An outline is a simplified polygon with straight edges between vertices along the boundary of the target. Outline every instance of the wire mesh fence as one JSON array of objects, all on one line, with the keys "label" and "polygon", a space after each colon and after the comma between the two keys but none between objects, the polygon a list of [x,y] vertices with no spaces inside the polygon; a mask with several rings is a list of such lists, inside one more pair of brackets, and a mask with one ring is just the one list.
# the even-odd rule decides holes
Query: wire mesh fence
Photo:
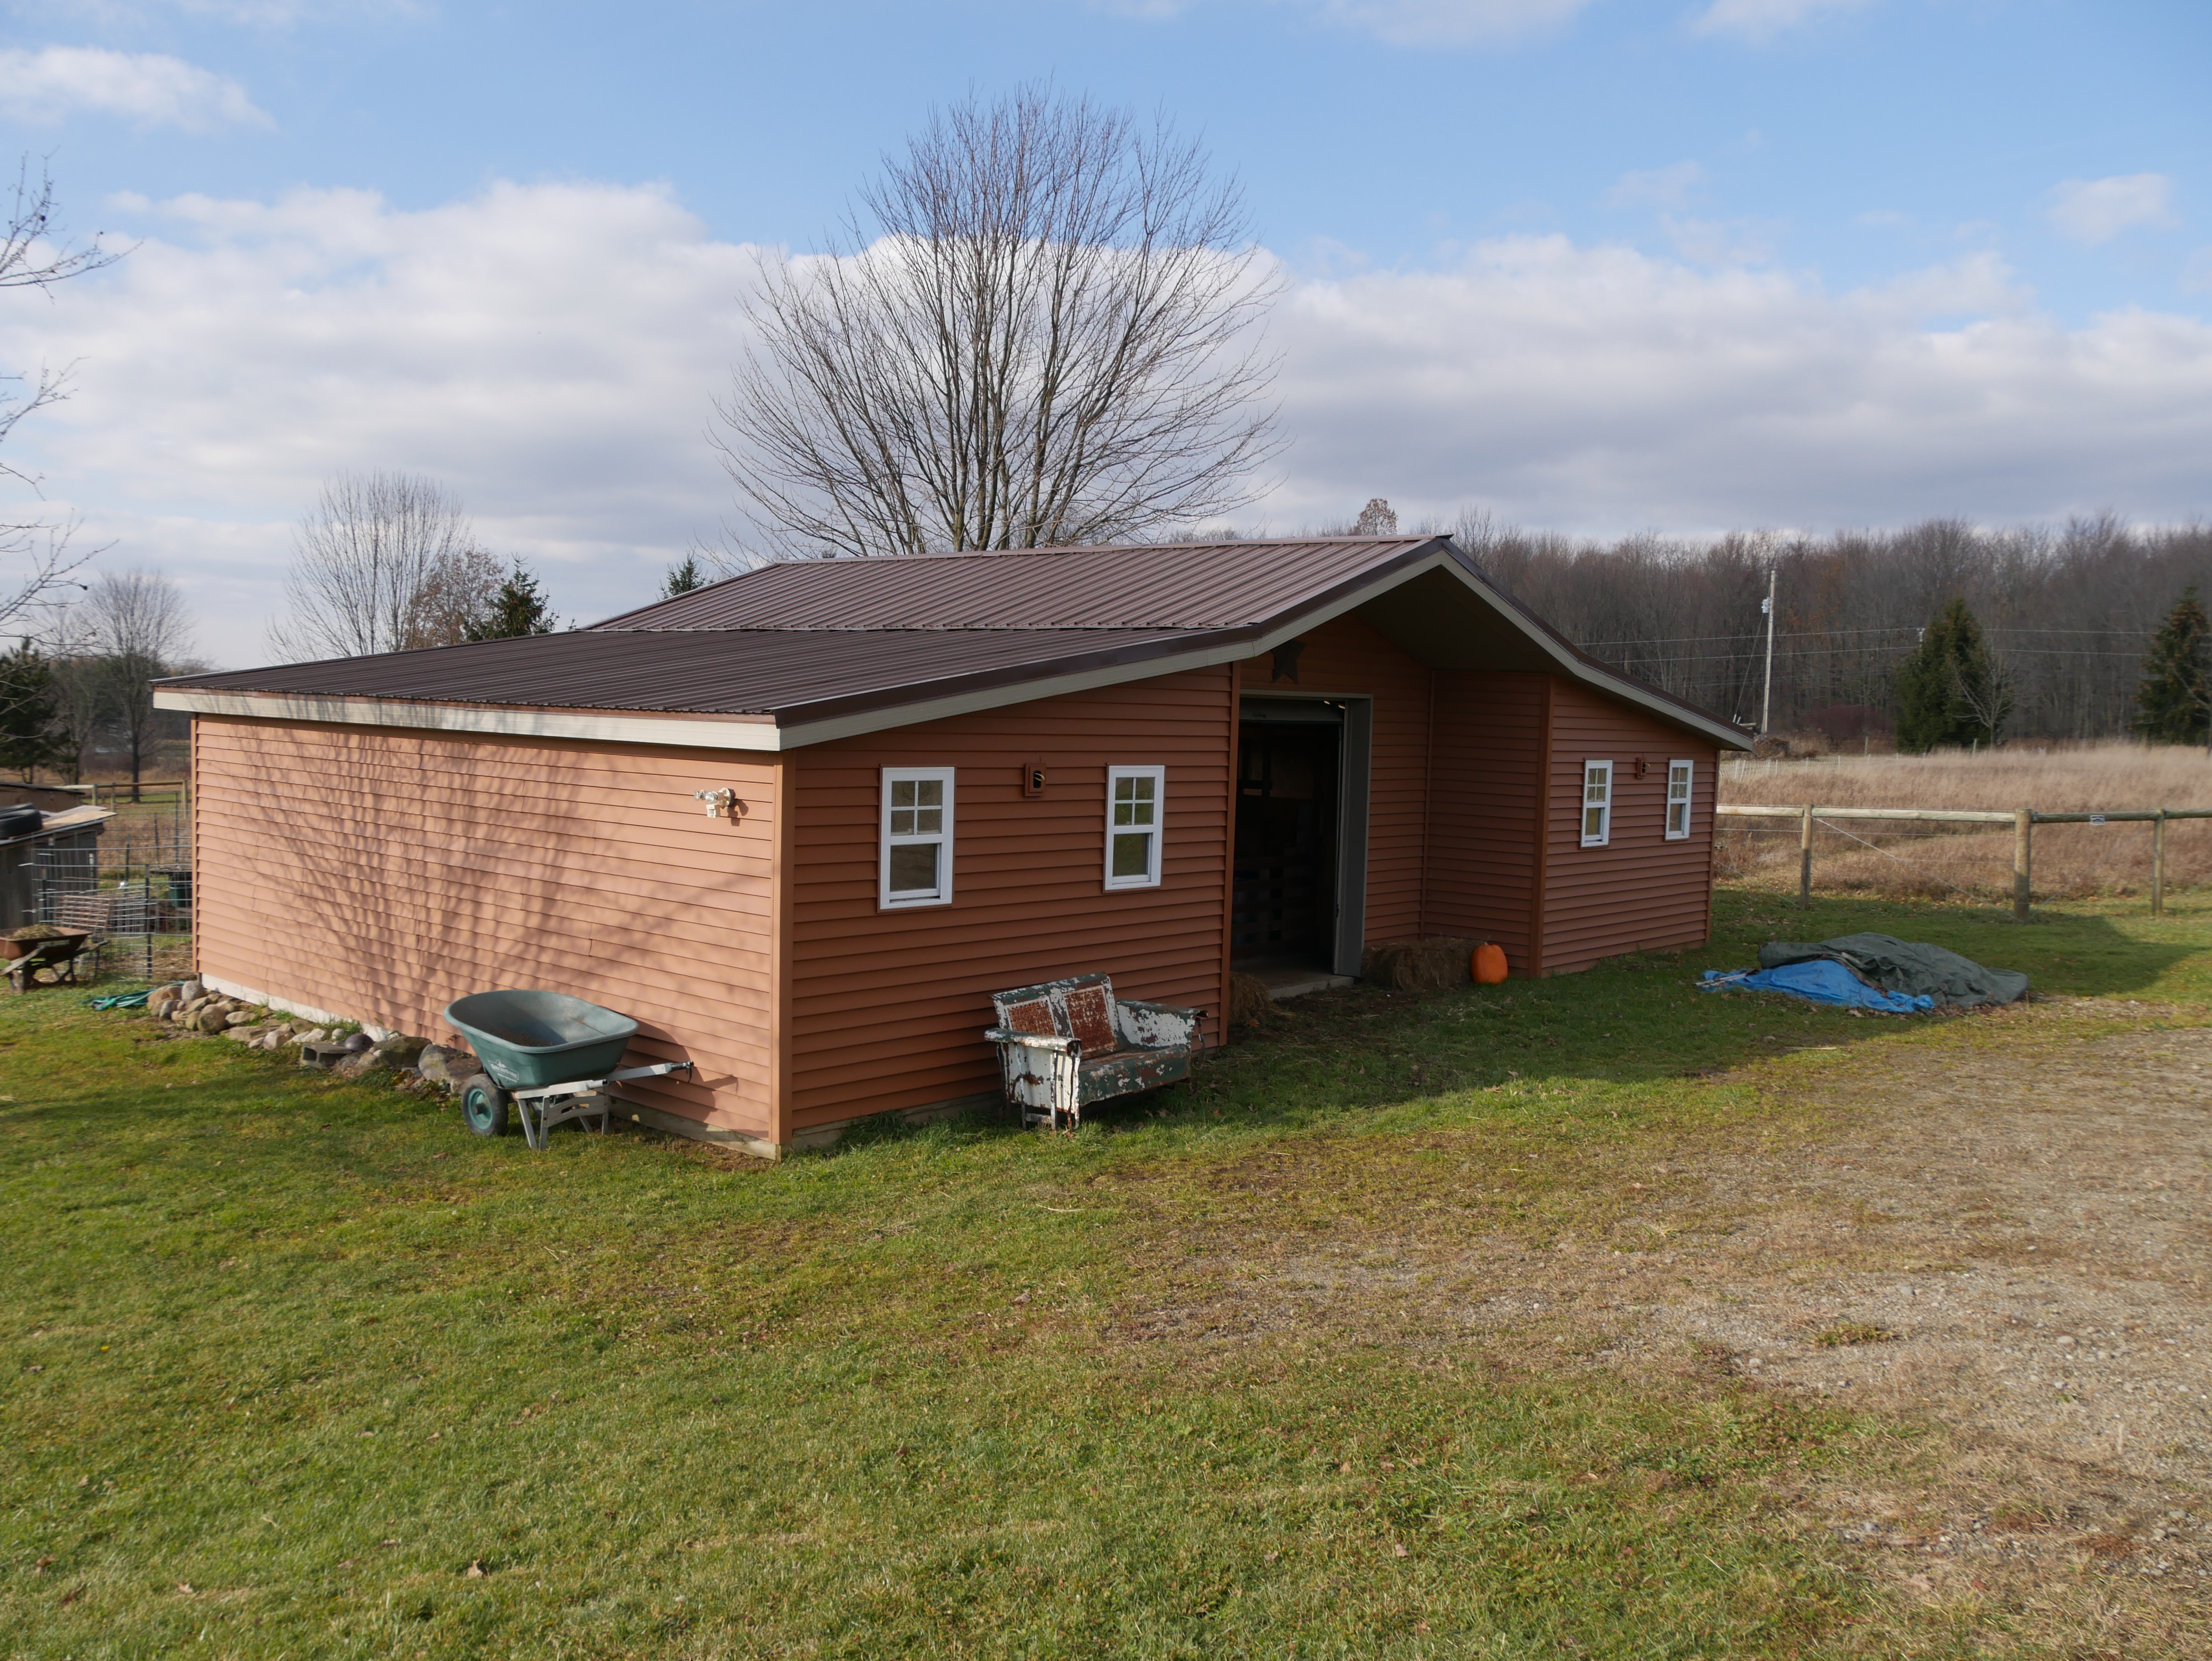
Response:
[{"label": "wire mesh fence", "polygon": [[101,805],[116,812],[93,845],[40,848],[36,857],[36,913],[39,922],[58,925],[64,913],[99,917],[96,932],[104,940],[93,967],[150,981],[188,974],[191,961],[193,862],[188,787],[161,787],[165,794],[144,794],[137,803],[111,798]]}]

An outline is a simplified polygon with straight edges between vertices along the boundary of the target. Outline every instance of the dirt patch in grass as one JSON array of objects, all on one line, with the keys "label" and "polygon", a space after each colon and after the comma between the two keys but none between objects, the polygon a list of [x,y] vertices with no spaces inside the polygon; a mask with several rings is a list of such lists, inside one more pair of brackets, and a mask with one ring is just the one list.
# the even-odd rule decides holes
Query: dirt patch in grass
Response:
[{"label": "dirt patch in grass", "polygon": [[1443,1133],[1389,1147],[1348,1141],[1224,1165],[1208,1177],[1227,1214],[1169,1297],[1121,1312],[1119,1332],[1132,1342],[1341,1343],[1471,1360],[1524,1378],[1608,1368],[1658,1390],[1742,1395],[1883,1416],[1901,1431],[1894,1469],[1845,1478],[1810,1468],[1778,1482],[1775,1501],[1802,1535],[1940,1618],[1966,1622],[1996,1653],[2001,1629],[2101,1652],[2199,1654],[2212,1639],[2212,1029],[2109,1031],[2112,1005],[2083,1000],[1929,1031],[1923,1043],[1711,1073],[1699,1086],[1751,1109],[1665,1138],[1550,1147],[1533,1131],[1519,1149],[1485,1136],[1494,1164],[1468,1162],[1474,1140]]}]

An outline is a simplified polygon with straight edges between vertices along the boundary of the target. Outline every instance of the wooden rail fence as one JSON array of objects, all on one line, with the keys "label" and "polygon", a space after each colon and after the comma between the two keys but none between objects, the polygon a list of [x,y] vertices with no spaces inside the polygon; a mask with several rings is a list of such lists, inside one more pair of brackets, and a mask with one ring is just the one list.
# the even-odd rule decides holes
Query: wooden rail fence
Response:
[{"label": "wooden rail fence", "polygon": [[2014,829],[2013,913],[2016,922],[2029,920],[2033,826],[2039,824],[2103,824],[2120,822],[2148,822],[2153,825],[2152,915],[2163,914],[2166,824],[2173,819],[2212,818],[2212,808],[2130,810],[2046,813],[2031,809],[1998,811],[1832,807],[1723,804],[1714,809],[1720,818],[1791,818],[1800,820],[1800,909],[1810,905],[1814,825],[1818,820],[1844,820],[1958,823],[2011,825]]}]

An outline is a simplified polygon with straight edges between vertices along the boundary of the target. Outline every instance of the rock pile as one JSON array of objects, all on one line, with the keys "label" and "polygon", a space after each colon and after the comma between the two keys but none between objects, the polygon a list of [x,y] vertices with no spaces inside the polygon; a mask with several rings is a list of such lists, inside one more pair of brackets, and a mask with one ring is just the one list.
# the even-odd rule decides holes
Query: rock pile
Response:
[{"label": "rock pile", "polygon": [[301,1066],[330,1069],[343,1077],[357,1078],[372,1073],[410,1070],[425,1047],[422,1041],[396,1034],[374,1042],[366,1033],[283,1017],[264,1007],[213,991],[197,979],[158,988],[145,1005],[148,1013],[186,1031],[222,1037],[261,1051],[297,1050]]}]

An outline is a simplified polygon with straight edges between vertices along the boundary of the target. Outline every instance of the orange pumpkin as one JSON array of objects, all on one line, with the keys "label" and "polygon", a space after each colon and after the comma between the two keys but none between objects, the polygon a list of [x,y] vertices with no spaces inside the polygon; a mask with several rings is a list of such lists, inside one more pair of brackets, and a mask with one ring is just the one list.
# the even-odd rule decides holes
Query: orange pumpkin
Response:
[{"label": "orange pumpkin", "polygon": [[1507,960],[1503,950],[1498,945],[1486,943],[1477,947],[1472,955],[1471,964],[1473,977],[1477,983],[1488,985],[1501,983],[1506,980],[1508,972]]}]

